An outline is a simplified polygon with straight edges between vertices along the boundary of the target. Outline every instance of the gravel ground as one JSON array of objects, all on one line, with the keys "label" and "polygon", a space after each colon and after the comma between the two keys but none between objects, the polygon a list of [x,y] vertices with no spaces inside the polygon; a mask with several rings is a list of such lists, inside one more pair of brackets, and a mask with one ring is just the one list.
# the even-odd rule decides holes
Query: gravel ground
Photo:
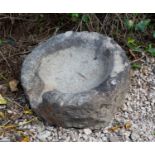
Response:
[{"label": "gravel ground", "polygon": [[[25,119],[24,116],[14,122],[19,123],[18,129],[11,130],[0,135],[0,141],[55,141],[53,142],[62,141],[92,141],[97,142],[101,141],[105,142],[124,141],[155,141],[155,58],[147,58],[143,61],[141,70],[131,70],[131,81],[128,94],[126,95],[126,99],[124,105],[115,116],[115,117],[111,122],[107,128],[98,130],[82,129],[66,129],[59,127],[48,126],[41,121],[37,120],[31,123],[27,122],[24,126],[20,121]],[[20,139],[21,134],[25,136],[24,140]],[[36,118],[32,114],[31,119]],[[14,113],[11,111],[10,109],[10,113]]]}]

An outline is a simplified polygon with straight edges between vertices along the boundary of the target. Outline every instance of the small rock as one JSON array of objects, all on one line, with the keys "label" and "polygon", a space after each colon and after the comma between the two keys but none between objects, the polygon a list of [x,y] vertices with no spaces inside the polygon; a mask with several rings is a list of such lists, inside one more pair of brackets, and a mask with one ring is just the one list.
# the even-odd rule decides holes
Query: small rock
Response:
[{"label": "small rock", "polygon": [[9,85],[11,92],[15,92],[18,91],[17,84],[18,86],[19,81],[18,81],[14,79],[15,80],[11,80],[9,83]]},{"label": "small rock", "polygon": [[4,85],[0,85],[0,94],[4,95],[4,93],[5,95],[7,91],[7,87]]},{"label": "small rock", "polygon": [[126,140],[130,140],[130,138],[131,132],[126,132],[125,131],[124,136]]},{"label": "small rock", "polygon": [[107,137],[103,136],[102,137],[102,141],[106,142],[107,141]]},{"label": "small rock", "polygon": [[142,69],[142,73],[145,75],[149,74],[148,73],[148,69],[147,66],[144,66]]},{"label": "small rock", "polygon": [[7,110],[8,115],[9,114],[13,114],[13,111],[9,110]]},{"label": "small rock", "polygon": [[86,141],[88,140],[88,136],[86,135],[82,135],[83,140]]},{"label": "small rock", "polygon": [[5,137],[1,139],[0,138],[0,142],[10,142],[10,139],[6,137]]},{"label": "small rock", "polygon": [[154,64],[155,60],[152,56],[150,59],[150,63]]},{"label": "small rock", "polygon": [[154,90],[152,90],[150,91],[148,96],[151,98],[155,98],[155,94]]},{"label": "small rock", "polygon": [[112,85],[116,85],[117,83],[116,79],[113,79],[111,82]]},{"label": "small rock", "polygon": [[46,138],[50,136],[51,134],[51,132],[49,131],[45,131],[47,130],[44,131],[40,133],[39,132],[38,139],[40,139],[42,141],[46,141]]},{"label": "small rock", "polygon": [[86,135],[90,135],[92,133],[91,129],[87,128],[85,130],[84,128],[84,132]]},{"label": "small rock", "polygon": [[139,140],[140,136],[135,132],[132,132],[131,137],[132,140],[135,141]]},{"label": "small rock", "polygon": [[110,134],[109,141],[112,142],[119,142],[120,141],[118,137],[114,136],[111,136]]},{"label": "small rock", "polygon": [[155,65],[152,70],[152,71],[155,75]]}]

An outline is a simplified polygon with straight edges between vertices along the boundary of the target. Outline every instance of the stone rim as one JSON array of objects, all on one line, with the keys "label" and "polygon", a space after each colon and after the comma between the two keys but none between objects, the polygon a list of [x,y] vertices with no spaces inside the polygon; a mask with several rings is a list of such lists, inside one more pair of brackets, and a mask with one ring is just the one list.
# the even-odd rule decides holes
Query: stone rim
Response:
[{"label": "stone rim", "polygon": [[[98,42],[96,41],[101,40],[107,40],[107,38],[106,36],[99,34],[95,32],[86,32],[88,31],[80,32],[75,32],[69,31],[65,33],[64,33],[54,36],[46,41],[39,44],[39,46],[33,49],[33,52],[28,55],[24,61],[22,67],[21,74],[21,78],[22,84],[25,90],[25,91],[29,92],[33,86],[34,83],[29,82],[34,80],[34,76],[38,73],[34,73],[34,71],[38,69],[40,64],[38,64],[39,60],[46,55],[47,52],[48,54],[48,51],[55,52],[60,49],[64,47],[60,46],[62,42],[67,41],[65,42],[70,44],[69,45],[68,47],[73,45],[69,42],[68,43],[68,38],[70,42],[72,40],[69,38],[74,38],[75,36],[77,40],[77,38],[85,37],[84,43],[92,41]],[[109,69],[110,68],[106,68],[110,71],[106,71],[108,76],[109,73],[110,75],[111,69],[112,67]],[[112,59],[112,52],[109,57],[111,63],[113,63]],[[27,74],[31,75],[28,79],[26,75]],[[55,46],[55,42],[57,42],[57,45]],[[49,50],[49,43],[51,48]],[[111,38],[107,37],[110,39],[108,40],[111,41]],[[79,42],[83,40],[79,39]],[[111,51],[107,51],[108,54]],[[39,82],[41,82],[40,78],[39,80],[38,78]],[[94,88],[93,89],[93,90],[98,87],[98,86]],[[53,47],[54,51],[51,50]],[[105,77],[105,79],[107,78],[109,77]],[[108,67],[111,66],[109,65],[108,65]],[[55,47],[57,46],[58,44],[58,47]],[[57,48],[57,50],[54,49]],[[106,52],[102,53],[105,54],[105,53]],[[64,38],[66,39],[61,39]],[[89,38],[90,36],[90,40]],[[75,44],[74,45],[75,47]]]}]

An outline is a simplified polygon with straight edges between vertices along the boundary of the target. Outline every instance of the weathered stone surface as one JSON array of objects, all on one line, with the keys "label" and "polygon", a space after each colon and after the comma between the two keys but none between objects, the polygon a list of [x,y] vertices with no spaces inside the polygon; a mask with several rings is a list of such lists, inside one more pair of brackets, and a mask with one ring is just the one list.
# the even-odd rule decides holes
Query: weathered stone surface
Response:
[{"label": "weathered stone surface", "polygon": [[21,74],[21,79],[23,87],[33,110],[50,124],[66,127],[85,128],[93,128],[95,129],[107,126],[110,121],[119,107],[121,107],[128,87],[128,73],[130,67],[125,53],[119,45],[112,39],[106,36],[93,32],[72,32],[70,31],[65,33],[55,36],[42,43],[32,51],[32,53],[28,55],[23,64]]}]

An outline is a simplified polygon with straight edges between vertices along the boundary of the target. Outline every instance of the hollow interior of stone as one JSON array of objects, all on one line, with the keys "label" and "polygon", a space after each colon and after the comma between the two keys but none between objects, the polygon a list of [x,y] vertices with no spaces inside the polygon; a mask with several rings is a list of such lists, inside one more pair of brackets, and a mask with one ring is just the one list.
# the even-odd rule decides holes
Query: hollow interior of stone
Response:
[{"label": "hollow interior of stone", "polygon": [[100,58],[95,57],[97,56],[95,50],[89,48],[79,47],[73,47],[75,46],[62,50],[57,51],[52,54],[50,54],[42,59],[38,72],[38,74],[40,78],[44,84],[44,89],[50,91],[54,90],[55,89],[61,92],[66,93],[77,93],[87,91],[95,87],[96,87],[103,82],[105,75],[106,77],[105,66],[105,62]]}]

